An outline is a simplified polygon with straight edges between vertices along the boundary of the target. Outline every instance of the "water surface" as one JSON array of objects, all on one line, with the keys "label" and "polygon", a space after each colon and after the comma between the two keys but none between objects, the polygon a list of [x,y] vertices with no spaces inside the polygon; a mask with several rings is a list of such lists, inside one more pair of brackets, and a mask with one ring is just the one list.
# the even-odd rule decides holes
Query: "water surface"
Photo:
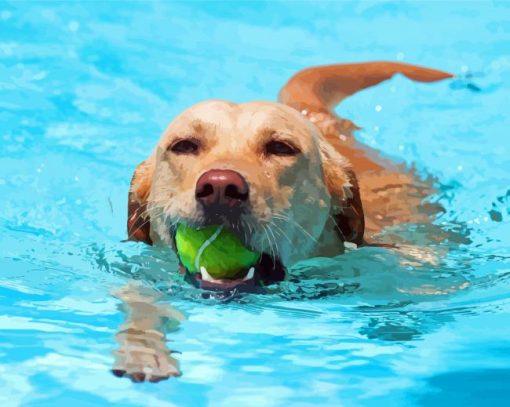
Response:
[{"label": "water surface", "polygon": [[[121,403],[126,406],[209,405],[374,405],[505,405],[510,396],[510,250],[510,155],[508,105],[510,69],[510,8],[507,2],[430,2],[288,3],[46,2],[0,2],[0,243],[0,400],[5,405],[47,406],[66,405],[94,406]],[[274,100],[280,87],[296,71],[309,65],[382,59],[412,62],[448,70],[459,76],[454,80],[424,86],[399,77],[348,99],[337,111],[364,128],[356,136],[362,141],[438,180],[443,188],[436,198],[447,210],[434,223],[468,238],[470,243],[443,240],[432,244],[424,226],[411,225],[390,232],[407,235],[428,248],[444,253],[439,263],[415,260],[378,248],[365,248],[334,259],[313,259],[294,266],[289,280],[261,295],[222,301],[186,285],[177,275],[175,257],[138,244],[124,242],[127,192],[133,168],[148,155],[165,126],[184,108],[203,99],[218,98],[236,101]],[[157,384],[135,384],[111,375],[113,336],[123,317],[111,292],[133,279],[166,292],[166,300],[188,317],[170,337],[182,367],[182,377]]]}]

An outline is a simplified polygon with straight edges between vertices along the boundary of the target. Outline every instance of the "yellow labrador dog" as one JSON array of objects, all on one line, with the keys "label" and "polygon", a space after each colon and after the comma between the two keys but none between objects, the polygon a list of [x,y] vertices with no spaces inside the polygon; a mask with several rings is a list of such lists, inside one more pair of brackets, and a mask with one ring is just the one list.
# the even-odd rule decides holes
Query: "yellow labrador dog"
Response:
[{"label": "yellow labrador dog", "polygon": [[[374,62],[369,63],[315,67],[303,70],[290,79],[280,92],[280,102],[252,102],[241,104],[215,100],[200,103],[186,110],[173,120],[149,157],[136,168],[129,191],[128,232],[130,239],[175,249],[174,238],[176,224],[183,223],[196,227],[212,224],[223,224],[239,235],[247,246],[263,254],[254,274],[245,269],[232,280],[216,280],[205,272],[188,277],[198,286],[209,289],[234,289],[255,286],[258,281],[269,283],[284,279],[286,268],[297,261],[314,256],[332,256],[342,253],[345,246],[377,243],[391,245],[396,242],[376,236],[385,227],[408,222],[428,222],[437,208],[425,203],[424,199],[434,191],[431,184],[420,180],[410,171],[380,158],[375,151],[357,142],[352,135],[356,125],[337,116],[333,109],[341,100],[358,91],[377,84],[399,73],[417,81],[430,82],[450,78],[450,73],[401,63]],[[130,377],[134,381],[157,381],[180,374],[177,364],[167,347],[163,327],[168,319],[177,320],[181,318],[177,312],[157,304],[155,294],[128,286],[117,293],[127,311],[127,319],[115,337],[119,345],[113,370],[114,375]]]},{"label": "yellow labrador dog", "polygon": [[179,222],[197,227],[222,223],[239,235],[247,246],[264,254],[254,273],[246,274],[247,270],[230,281],[213,279],[206,271],[196,276],[196,283],[205,288],[232,288],[261,280],[266,283],[281,280],[287,267],[297,261],[314,256],[331,256],[343,253],[345,243],[360,245],[371,241],[382,228],[399,223],[427,221],[433,209],[422,200],[432,192],[432,185],[420,180],[410,172],[379,157],[375,151],[357,142],[352,135],[356,127],[353,123],[337,116],[332,110],[341,100],[358,91],[377,84],[399,73],[417,81],[430,82],[450,78],[448,73],[407,64],[386,62],[366,63],[315,67],[303,70],[290,79],[280,92],[280,103],[259,101],[240,104],[217,100],[205,101],[189,108],[176,117],[165,131],[152,153],[135,171],[129,194],[128,225],[129,238],[151,244],[174,248],[175,227]]},{"label": "yellow labrador dog", "polygon": [[[166,129],[151,155],[137,167],[129,190],[128,231],[130,239],[175,249],[174,238],[176,224],[183,223],[196,227],[212,224],[224,224],[240,237],[246,245],[264,254],[254,274],[245,270],[231,280],[215,280],[205,272],[192,277],[195,284],[208,289],[236,289],[252,285],[261,280],[266,283],[283,280],[286,267],[299,260],[314,256],[332,256],[342,253],[346,245],[393,244],[391,238],[376,236],[385,227],[408,222],[427,222],[437,209],[423,200],[434,191],[431,184],[420,180],[412,172],[380,158],[375,151],[358,143],[352,135],[356,125],[337,116],[333,109],[341,100],[358,91],[377,84],[399,73],[420,82],[432,82],[452,77],[448,73],[406,64],[386,62],[323,66],[303,70],[290,79],[280,92],[280,103],[266,102],[233,103],[215,100],[200,103],[184,111]],[[177,363],[168,350],[164,333],[165,321],[182,319],[179,313],[157,304],[155,294],[128,286],[117,293],[127,313],[127,318],[116,336],[119,346],[113,371],[114,375],[130,377],[134,381],[158,381],[179,374]]]}]

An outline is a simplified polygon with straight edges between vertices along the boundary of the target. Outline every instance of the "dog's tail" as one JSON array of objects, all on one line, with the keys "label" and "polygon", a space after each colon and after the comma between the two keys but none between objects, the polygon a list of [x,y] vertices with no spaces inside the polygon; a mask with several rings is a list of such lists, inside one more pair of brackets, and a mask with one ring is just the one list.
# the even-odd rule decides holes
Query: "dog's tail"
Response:
[{"label": "dog's tail", "polygon": [[361,90],[378,84],[390,78],[399,73],[411,79],[422,82],[432,82],[454,77],[450,73],[414,65],[394,62],[370,62],[366,63],[341,64],[312,67],[300,71],[291,78],[280,91],[279,98],[281,102],[299,110],[308,109],[331,112],[337,104],[349,96]]}]

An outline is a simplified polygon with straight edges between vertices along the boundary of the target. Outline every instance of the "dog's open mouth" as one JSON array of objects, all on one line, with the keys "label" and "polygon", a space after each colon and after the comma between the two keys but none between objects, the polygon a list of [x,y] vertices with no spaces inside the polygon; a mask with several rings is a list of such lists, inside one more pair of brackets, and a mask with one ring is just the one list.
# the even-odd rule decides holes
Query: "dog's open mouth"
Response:
[{"label": "dog's open mouth", "polygon": [[[254,265],[238,271],[233,277],[225,278],[216,278],[211,275],[204,266],[201,266],[197,272],[191,272],[181,263],[179,263],[180,272],[185,275],[186,281],[199,288],[218,291],[230,291],[235,289],[239,291],[253,291],[266,285],[269,285],[284,280],[285,276],[285,268],[277,256],[271,256],[266,253],[262,253],[258,262]],[[240,240],[244,240],[247,237],[237,228],[229,228],[231,232],[237,235]],[[171,233],[175,247],[177,247],[176,240],[176,229],[172,228]],[[206,224],[225,224],[225,218],[213,223],[210,218]]]},{"label": "dog's open mouth", "polygon": [[257,287],[259,282],[255,275],[255,268],[254,266],[238,274],[238,278],[226,279],[225,278],[217,279],[213,278],[207,271],[205,267],[201,267],[200,273],[195,273],[194,277],[200,288],[212,290],[231,290],[235,288],[241,289],[241,287],[247,289]]},{"label": "dog's open mouth", "polygon": [[230,291],[235,289],[239,291],[253,291],[263,286],[282,281],[285,277],[285,270],[278,258],[274,259],[263,252],[259,262],[255,265],[239,272],[234,278],[226,278],[216,279],[210,275],[205,267],[200,267],[200,272],[194,273],[189,272],[181,263],[180,267],[180,271],[184,274],[187,281],[200,288],[208,290],[225,291]]}]

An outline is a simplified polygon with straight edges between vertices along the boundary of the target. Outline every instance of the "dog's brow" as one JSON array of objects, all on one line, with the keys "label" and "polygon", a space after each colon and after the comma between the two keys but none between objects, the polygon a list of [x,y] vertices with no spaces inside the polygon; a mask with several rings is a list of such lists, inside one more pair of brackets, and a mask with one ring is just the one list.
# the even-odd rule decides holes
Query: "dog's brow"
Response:
[{"label": "dog's brow", "polygon": [[196,134],[202,134],[206,132],[208,128],[212,128],[215,126],[211,123],[206,123],[199,119],[198,119],[191,121],[191,127]]},{"label": "dog's brow", "polygon": [[262,138],[265,142],[272,140],[276,140],[288,143],[289,144],[298,149],[302,149],[301,143],[297,137],[293,134],[289,132],[273,129],[275,128],[263,128],[258,131]]},{"label": "dog's brow", "polygon": [[271,128],[263,128],[259,130],[258,129],[258,133],[267,138],[271,137],[283,139],[294,139],[294,136],[290,133],[288,133],[284,131],[278,130]]}]

